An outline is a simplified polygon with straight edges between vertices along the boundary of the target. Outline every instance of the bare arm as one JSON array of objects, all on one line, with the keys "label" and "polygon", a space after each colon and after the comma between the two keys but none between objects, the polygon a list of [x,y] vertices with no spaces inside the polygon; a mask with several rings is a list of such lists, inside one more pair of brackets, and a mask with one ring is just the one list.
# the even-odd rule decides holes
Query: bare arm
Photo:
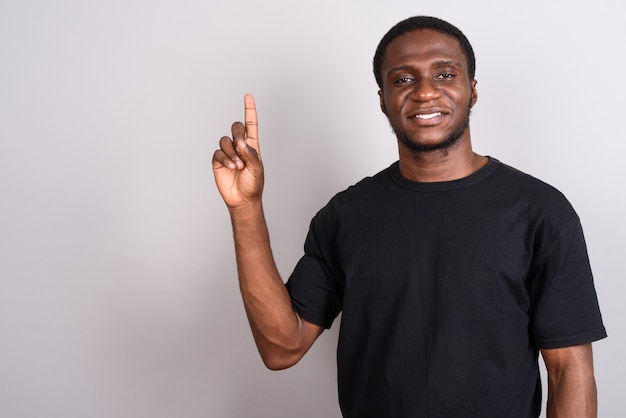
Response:
[{"label": "bare arm", "polygon": [[220,148],[214,153],[212,165],[218,189],[229,210],[233,227],[240,288],[244,304],[253,335],[260,354],[266,366],[271,369],[281,369],[289,367],[299,361],[321,333],[323,328],[303,320],[293,311],[289,295],[276,267],[271,250],[268,230],[263,213],[262,198],[264,175],[258,139],[258,122],[255,103],[251,95],[246,95],[244,99],[245,109],[245,125],[239,122],[232,124],[232,137],[221,137]]},{"label": "bare arm", "polygon": [[554,349],[542,349],[541,352],[545,362],[548,374],[548,393],[547,418],[553,418],[593,418],[597,417],[597,394],[593,368],[592,348],[590,343],[576,346]]}]

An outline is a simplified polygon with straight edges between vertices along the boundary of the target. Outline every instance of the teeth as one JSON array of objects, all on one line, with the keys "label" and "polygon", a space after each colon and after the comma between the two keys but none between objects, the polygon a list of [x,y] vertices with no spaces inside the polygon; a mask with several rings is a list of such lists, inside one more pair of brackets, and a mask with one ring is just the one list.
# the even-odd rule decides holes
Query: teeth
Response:
[{"label": "teeth", "polygon": [[441,112],[435,112],[437,113],[425,114],[417,114],[415,117],[419,119],[430,119],[441,115]]}]

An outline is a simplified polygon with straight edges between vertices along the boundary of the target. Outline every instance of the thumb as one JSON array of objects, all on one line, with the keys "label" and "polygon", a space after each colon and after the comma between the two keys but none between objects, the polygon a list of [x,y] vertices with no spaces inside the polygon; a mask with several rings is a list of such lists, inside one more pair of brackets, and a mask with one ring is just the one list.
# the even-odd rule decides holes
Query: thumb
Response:
[{"label": "thumb", "polygon": [[248,145],[244,139],[239,139],[236,144],[236,149],[238,154],[248,168],[253,169],[257,169],[260,165],[260,160],[257,151],[253,147]]}]

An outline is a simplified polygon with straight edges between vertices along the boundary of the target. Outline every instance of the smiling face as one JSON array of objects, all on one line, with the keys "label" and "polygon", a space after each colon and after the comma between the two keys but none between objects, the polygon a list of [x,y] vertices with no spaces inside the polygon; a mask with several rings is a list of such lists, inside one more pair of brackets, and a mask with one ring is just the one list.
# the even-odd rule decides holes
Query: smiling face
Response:
[{"label": "smiling face", "polygon": [[402,34],[388,44],[381,69],[383,86],[379,93],[382,111],[386,114],[402,148],[415,152],[429,152],[449,149],[456,144],[463,141],[469,141],[469,113],[477,98],[476,81],[469,78],[466,58],[458,41],[450,35],[429,29],[421,29]]}]

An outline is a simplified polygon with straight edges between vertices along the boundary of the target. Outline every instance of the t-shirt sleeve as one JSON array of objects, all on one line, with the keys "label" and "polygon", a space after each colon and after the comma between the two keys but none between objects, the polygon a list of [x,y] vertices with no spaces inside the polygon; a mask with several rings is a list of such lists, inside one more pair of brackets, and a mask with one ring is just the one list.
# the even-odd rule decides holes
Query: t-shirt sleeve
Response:
[{"label": "t-shirt sleeve", "polygon": [[589,343],[603,338],[607,336],[602,320],[582,229],[580,222],[576,221],[562,231],[533,270],[529,279],[532,304],[531,327],[536,343],[540,348],[559,348]]},{"label": "t-shirt sleeve", "polygon": [[326,207],[316,215],[311,224],[304,246],[305,253],[297,264],[286,285],[290,295],[293,308],[303,319],[325,328],[330,328],[334,320],[341,310],[342,292],[338,283],[339,276],[334,248],[330,210]]}]

